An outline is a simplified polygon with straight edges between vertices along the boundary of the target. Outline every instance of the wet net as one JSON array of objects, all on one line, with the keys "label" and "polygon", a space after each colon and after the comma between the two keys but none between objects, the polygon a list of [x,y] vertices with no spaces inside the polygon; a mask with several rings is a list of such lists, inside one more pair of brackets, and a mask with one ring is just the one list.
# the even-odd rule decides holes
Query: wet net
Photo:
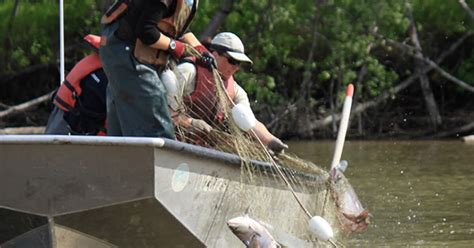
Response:
[{"label": "wet net", "polygon": [[[269,152],[252,131],[244,131],[237,125],[232,116],[232,109],[235,105],[226,90],[218,71],[214,69],[212,73],[213,88],[207,88],[209,95],[216,95],[217,101],[206,99],[195,99],[195,101],[204,101],[191,107],[181,99],[174,99],[178,104],[178,114],[196,118],[200,117],[198,112],[205,113],[213,112],[216,118],[202,118],[213,128],[210,133],[204,132],[190,126],[176,125],[176,134],[178,139],[184,142],[210,148],[227,153],[237,154],[241,160],[241,173],[233,194],[236,200],[235,209],[229,209],[228,212],[248,212],[262,221],[275,227],[279,226],[278,221],[291,222],[289,230],[280,230],[316,245],[328,245],[317,240],[308,230],[308,215],[317,215],[322,216],[329,221],[338,234],[337,225],[336,207],[330,196],[329,173],[311,162],[299,158],[295,155],[286,153],[274,154]],[[275,213],[285,213],[285,218],[275,218],[271,215]],[[196,105],[201,107],[209,109],[196,109]],[[174,70],[175,75],[180,71]],[[262,186],[267,190],[261,190]],[[210,105],[213,101],[216,104]]]}]

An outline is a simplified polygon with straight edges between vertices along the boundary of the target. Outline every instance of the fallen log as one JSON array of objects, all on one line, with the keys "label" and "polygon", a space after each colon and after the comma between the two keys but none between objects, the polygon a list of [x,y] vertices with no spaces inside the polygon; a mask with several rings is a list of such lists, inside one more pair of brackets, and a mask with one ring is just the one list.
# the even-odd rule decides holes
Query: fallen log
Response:
[{"label": "fallen log", "polygon": [[466,125],[448,131],[442,132],[436,134],[429,138],[442,138],[450,136],[457,135],[461,133],[465,133],[474,130],[474,122],[473,122]]},{"label": "fallen log", "polygon": [[463,137],[463,141],[467,143],[468,144],[474,144],[474,135],[471,135]]}]

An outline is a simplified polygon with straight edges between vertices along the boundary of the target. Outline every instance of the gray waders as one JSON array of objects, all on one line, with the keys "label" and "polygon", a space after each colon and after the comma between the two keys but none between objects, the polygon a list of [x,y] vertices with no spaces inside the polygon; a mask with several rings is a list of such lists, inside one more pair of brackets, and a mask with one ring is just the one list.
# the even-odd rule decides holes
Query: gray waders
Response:
[{"label": "gray waders", "polygon": [[127,42],[118,39],[114,34],[118,26],[118,21],[111,24],[104,26],[102,32],[102,37],[106,37],[106,44],[100,47],[100,55],[104,70],[109,80],[107,91],[107,135],[112,136],[134,136],[175,138],[174,129],[168,108],[167,97],[167,92],[160,78],[156,69],[152,66],[139,63],[133,56],[133,46]]},{"label": "gray waders", "polygon": [[64,119],[63,117],[64,115],[64,111],[59,108],[55,106],[54,107],[48,119],[48,122],[45,129],[45,134],[58,135],[69,135],[70,133],[70,128],[68,124]]}]

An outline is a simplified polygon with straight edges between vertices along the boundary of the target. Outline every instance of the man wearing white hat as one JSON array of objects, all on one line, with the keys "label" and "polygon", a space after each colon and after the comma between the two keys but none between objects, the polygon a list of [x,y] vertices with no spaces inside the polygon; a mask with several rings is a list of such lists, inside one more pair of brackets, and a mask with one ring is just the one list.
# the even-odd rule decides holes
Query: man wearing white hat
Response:
[{"label": "man wearing white hat", "polygon": [[[217,94],[214,79],[211,68],[213,61],[223,81],[227,94],[236,105],[245,106],[253,117],[248,97],[244,89],[235,82],[233,76],[240,68],[241,64],[246,63],[253,64],[252,60],[244,53],[244,45],[238,36],[229,32],[223,32],[216,35],[209,44],[209,49],[215,59],[206,65],[201,63],[185,62],[178,65],[176,75],[172,73],[165,77],[164,83],[168,91],[168,100],[175,125],[186,127],[192,127],[202,132],[207,133],[213,129],[209,124],[218,123],[222,117],[219,112],[217,101]],[[260,122],[256,121],[252,129],[263,143],[274,152],[279,152],[289,147],[268,131],[266,127]],[[190,111],[184,115],[183,105]]]}]

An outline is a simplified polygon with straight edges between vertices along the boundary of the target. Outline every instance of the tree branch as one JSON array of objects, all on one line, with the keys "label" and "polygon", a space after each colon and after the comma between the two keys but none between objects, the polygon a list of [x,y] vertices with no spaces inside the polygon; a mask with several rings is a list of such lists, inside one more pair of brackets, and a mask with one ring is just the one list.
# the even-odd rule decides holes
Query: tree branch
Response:
[{"label": "tree branch", "polygon": [[465,1],[466,0],[459,0],[459,2],[461,5],[466,11],[469,15],[474,22],[474,11],[472,11],[472,10],[467,4]]},{"label": "tree branch", "polygon": [[54,92],[54,91],[51,92],[44,95],[29,101],[15,106],[13,106],[3,111],[0,111],[0,119],[16,114],[26,111],[36,106],[49,100]]},{"label": "tree branch", "polygon": [[[413,83],[417,79],[419,75],[417,73],[412,75],[406,79],[396,86],[378,96],[374,100],[363,103],[358,103],[356,107],[351,111],[351,117],[359,113],[363,112],[372,107],[378,106],[378,105],[402,90],[406,88]],[[443,62],[445,58],[455,51],[467,38],[474,33],[469,32],[464,35],[450,46],[450,47],[441,54],[436,61],[439,64]],[[309,126],[308,130],[314,130],[328,125],[332,123],[334,117],[335,122],[341,119],[340,114],[337,114],[333,116],[328,116],[322,119],[315,121]],[[430,65],[426,65],[422,71],[422,73],[427,73],[433,69],[435,69]]]},{"label": "tree branch", "polygon": [[217,30],[222,24],[225,20],[228,15],[232,10],[233,6],[233,0],[222,0],[222,2],[220,8],[214,16],[206,28],[201,34],[200,36],[200,40],[204,40],[208,38],[211,38],[215,34]]},{"label": "tree branch", "polygon": [[[420,81],[420,85],[422,90],[425,101],[426,106],[428,110],[431,120],[431,122],[435,130],[442,122],[441,116],[438,109],[437,104],[432,91],[428,77],[425,73],[422,73],[423,69],[423,65],[424,65],[422,61],[418,61],[418,63],[415,63],[416,68],[415,69],[418,73]],[[411,11],[408,11],[408,15],[411,22],[409,29],[410,39],[417,49],[415,52],[415,56],[424,57],[422,50],[421,44],[418,37],[418,33],[416,27],[416,23],[414,19]]]},{"label": "tree branch", "polygon": [[[374,34],[376,38],[383,40],[388,43],[395,46],[400,48],[406,51],[412,56],[417,59],[422,61],[427,64],[438,72],[444,77],[450,81],[467,90],[474,93],[474,87],[467,83],[455,77],[443,69],[435,62],[428,58],[416,53],[417,49],[411,46],[395,41],[386,38],[379,34]],[[469,36],[473,34],[472,32],[468,32],[466,36]]]},{"label": "tree branch", "polygon": [[474,122],[471,123],[449,131],[438,133],[430,138],[441,138],[450,136],[455,135],[461,133],[468,132],[472,130],[474,130]]}]

